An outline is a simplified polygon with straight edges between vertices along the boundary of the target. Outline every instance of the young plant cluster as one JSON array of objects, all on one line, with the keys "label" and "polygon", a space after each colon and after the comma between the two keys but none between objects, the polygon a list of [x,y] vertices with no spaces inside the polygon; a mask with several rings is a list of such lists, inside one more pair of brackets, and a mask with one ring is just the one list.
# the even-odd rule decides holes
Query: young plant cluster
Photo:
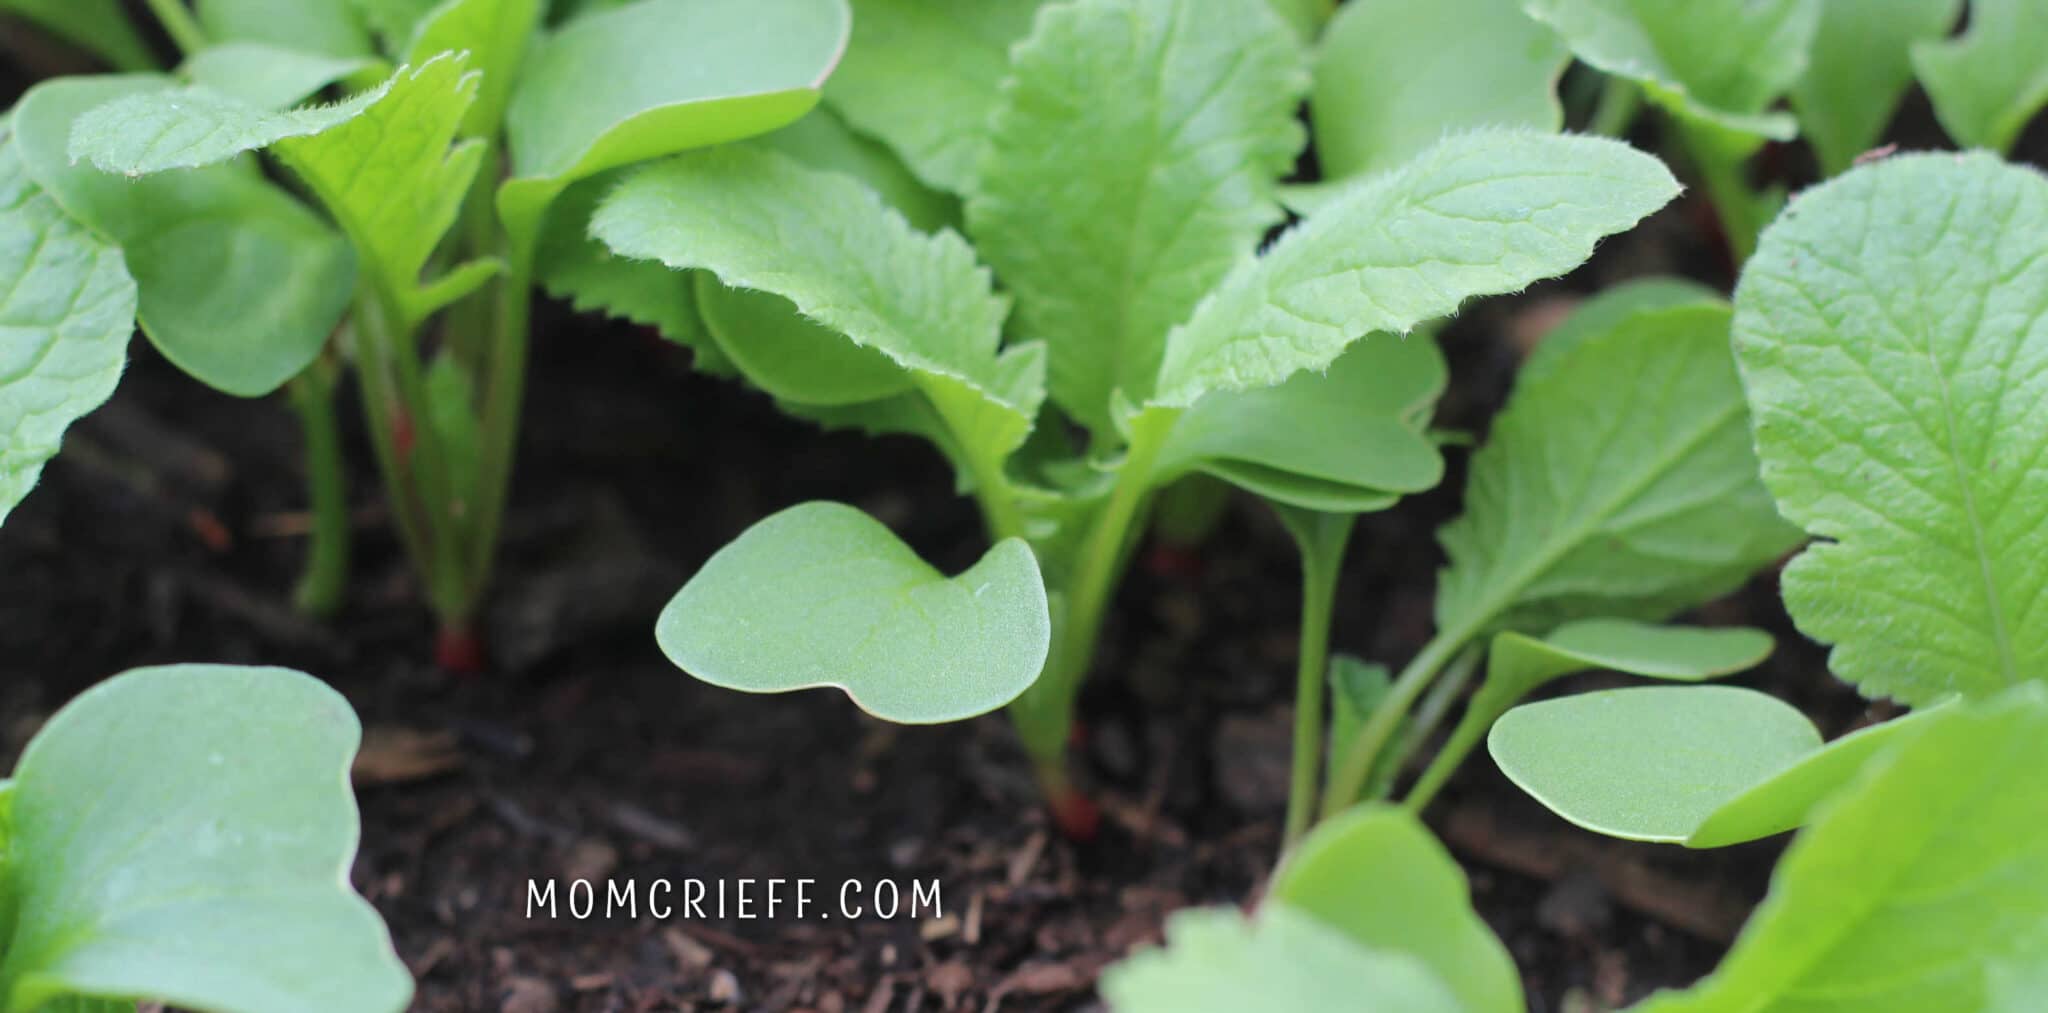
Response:
[{"label": "young plant cluster", "polygon": [[[115,3],[0,2],[125,71],[39,83],[0,124],[0,517],[26,494],[68,424],[110,396],[134,326],[201,383],[244,397],[285,389],[306,428],[317,533],[302,602],[331,609],[344,587],[348,518],[333,403],[340,376],[354,375],[395,523],[443,627],[446,658],[465,662],[504,510],[524,379],[531,288],[657,329],[718,374],[821,426],[922,436],[952,465],[988,536],[980,561],[949,577],[853,506],[803,502],[757,522],[704,564],[655,621],[660,649],[698,680],[755,693],[835,686],[876,718],[919,725],[1008,710],[1056,821],[1085,838],[1095,817],[1065,758],[1077,702],[1126,570],[1151,531],[1193,538],[1223,485],[1268,503],[1299,548],[1302,583],[1293,773],[1281,863],[1255,912],[1191,910],[1102,983],[1116,1010],[1522,1010],[1521,978],[1419,816],[1475,748],[1560,817],[1599,834],[1709,848],[1800,831],[1721,971],[1640,1010],[2029,1009],[2048,1000],[2048,569],[2048,175],[2002,160],[2048,97],[2048,3],[2000,0],[1959,0],[981,0],[586,0],[149,1],[183,61],[167,72]],[[410,988],[373,913],[341,883],[357,830],[341,779],[358,732],[345,703],[310,678],[283,670],[184,666],[131,672],[79,697],[29,747],[0,807],[0,1005],[154,997],[214,1010],[397,1009]],[[1328,651],[1354,519],[1440,485],[1448,470],[1433,413],[1451,378],[1434,333],[1466,303],[1565,275],[1681,193],[1678,175],[1620,137],[1654,140],[1707,194],[1738,281],[1732,298],[1694,279],[1644,276],[1590,296],[1533,351],[1464,474],[1463,513],[1443,527],[1432,637],[1397,668]],[[1804,714],[1762,691],[1704,683],[1755,667],[1774,647],[1763,631],[1672,623],[1795,552],[1780,585],[1798,630],[1830,648],[1833,674],[1910,712],[1827,743]],[[1962,153],[1864,157],[1915,80]],[[1524,701],[1558,679],[1596,669],[1664,683]],[[1788,200],[1779,169],[1802,137],[1826,181]],[[1574,58],[1593,87],[1569,134],[1559,82]]]}]

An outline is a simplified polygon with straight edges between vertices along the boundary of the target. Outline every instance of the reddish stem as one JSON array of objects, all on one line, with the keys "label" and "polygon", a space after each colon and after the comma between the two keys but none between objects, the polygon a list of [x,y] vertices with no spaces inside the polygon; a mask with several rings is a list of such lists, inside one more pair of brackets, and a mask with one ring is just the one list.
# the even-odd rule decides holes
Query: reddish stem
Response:
[{"label": "reddish stem", "polygon": [[438,630],[434,651],[436,664],[445,671],[460,677],[473,678],[481,674],[485,666],[485,653],[480,639],[472,626],[465,622],[458,625],[444,625]]}]

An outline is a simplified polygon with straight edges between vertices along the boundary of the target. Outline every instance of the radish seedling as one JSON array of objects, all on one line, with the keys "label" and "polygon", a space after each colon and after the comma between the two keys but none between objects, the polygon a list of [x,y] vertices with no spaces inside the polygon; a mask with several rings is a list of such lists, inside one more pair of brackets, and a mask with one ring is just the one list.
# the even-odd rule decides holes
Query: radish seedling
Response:
[{"label": "radish seedling", "polygon": [[[396,526],[441,624],[443,661],[466,668],[480,657],[472,630],[491,571],[509,485],[526,369],[530,296],[550,207],[570,185],[622,165],[776,128],[810,109],[844,44],[848,15],[843,0],[645,0],[586,12],[547,28],[539,0],[447,0],[434,4],[360,5],[333,0],[279,6],[222,0],[152,0],[151,6],[188,57],[177,73],[63,78],[32,88],[12,114],[18,159],[64,220],[120,251],[114,264],[135,283],[135,319],[167,358],[203,382],[237,396],[263,395],[287,383],[307,433],[316,540],[301,602],[319,611],[336,606],[345,576],[348,522],[332,399],[339,365],[353,365]],[[104,22],[112,13],[87,8],[42,19],[58,28]],[[262,151],[285,172],[285,186],[265,179],[249,153]],[[346,97],[332,105],[305,102],[336,84]],[[130,65],[125,46],[107,55]]]},{"label": "radish seedling", "polygon": [[[1676,186],[1658,162],[1615,142],[1503,130],[1459,134],[1336,196],[1257,257],[1261,236],[1282,218],[1275,192],[1303,139],[1292,113],[1307,84],[1304,56],[1291,30],[1260,0],[1191,4],[1154,0],[1083,0],[1045,6],[1011,50],[1003,81],[907,95],[872,88],[885,54],[906,74],[919,49],[969,21],[994,40],[1025,31],[1014,5],[994,4],[970,17],[878,3],[876,18],[903,18],[903,50],[863,54],[857,36],[837,105],[854,124],[890,124],[881,135],[929,184],[954,187],[965,199],[964,231],[923,232],[852,176],[815,169],[757,142],[683,156],[632,174],[598,206],[591,231],[617,254],[705,272],[811,324],[773,355],[750,329],[712,330],[738,371],[811,418],[929,436],[953,461],[997,542],[1030,544],[1045,588],[1023,567],[986,573],[982,591],[1004,607],[979,614],[982,633],[1051,620],[1052,633],[1036,683],[948,678],[957,665],[928,665],[934,645],[986,643],[938,616],[886,638],[831,619],[825,602],[783,615],[671,609],[659,630],[669,654],[718,684],[751,682],[705,662],[760,651],[758,629],[804,627],[805,670],[829,671],[845,651],[862,651],[864,670],[918,687],[922,719],[977,713],[1016,700],[1011,710],[1057,812],[1075,812],[1062,761],[1074,700],[1114,592],[1161,486],[1189,473],[1210,473],[1280,503],[1334,513],[1374,508],[1438,480],[1441,464],[1415,416],[1441,379],[1432,346],[1398,334],[1454,310],[1467,297],[1513,290],[1577,266],[1601,237],[1627,228],[1672,197]],[[738,601],[739,569],[715,564],[682,592],[691,602]],[[796,537],[803,530],[779,519],[736,543],[780,561],[788,549],[748,544]],[[804,576],[823,583],[868,559],[832,557]],[[875,111],[938,93],[919,115],[891,119]],[[910,608],[877,601],[829,607],[897,615]],[[950,58],[933,63],[932,74],[969,73]],[[925,587],[933,575],[904,573],[907,588]]]}]

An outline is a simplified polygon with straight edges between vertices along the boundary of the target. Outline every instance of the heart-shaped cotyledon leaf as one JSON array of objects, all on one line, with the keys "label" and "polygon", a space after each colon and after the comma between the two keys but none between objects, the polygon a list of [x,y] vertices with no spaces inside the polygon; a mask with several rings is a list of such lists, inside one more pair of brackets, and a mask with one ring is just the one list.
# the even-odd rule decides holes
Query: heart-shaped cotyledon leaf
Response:
[{"label": "heart-shaped cotyledon leaf", "polygon": [[731,689],[767,693],[828,686],[843,689],[863,710],[890,721],[917,724],[957,720],[994,710],[1012,701],[1038,677],[1049,647],[1050,621],[1044,585],[1033,552],[1020,538],[1001,541],[970,569],[949,579],[925,562],[881,524],[853,507],[831,502],[810,502],[786,509],[757,523],[712,557],[665,608],[656,627],[657,640],[671,661],[700,680]]},{"label": "heart-shaped cotyledon leaf", "polygon": [[347,886],[359,828],[347,775],[361,732],[346,700],[318,680],[291,670],[214,665],[178,665],[129,671],[89,690],[56,713],[25,749],[5,792],[6,878],[12,933],[0,965],[0,1007],[10,1011],[115,1007],[46,1005],[69,995],[109,1001],[147,999],[224,1013],[394,1013],[406,1006],[413,985],[374,909]]}]

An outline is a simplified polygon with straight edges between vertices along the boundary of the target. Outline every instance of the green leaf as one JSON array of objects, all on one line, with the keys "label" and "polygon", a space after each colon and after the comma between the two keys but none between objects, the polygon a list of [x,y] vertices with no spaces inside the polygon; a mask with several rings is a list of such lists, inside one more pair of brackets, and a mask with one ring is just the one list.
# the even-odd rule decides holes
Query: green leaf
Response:
[{"label": "green leaf", "polygon": [[1567,353],[1583,342],[1613,330],[1637,313],[1688,305],[1708,304],[1725,307],[1727,301],[1722,293],[1690,279],[1671,276],[1650,276],[1612,285],[1575,307],[1567,317],[1544,335],[1515,374],[1518,386],[1530,387],[1549,382],[1544,378],[1555,364],[1568,358]]},{"label": "green leaf", "polygon": [[776,398],[808,405],[846,405],[877,401],[912,389],[913,376],[877,349],[852,343],[839,333],[800,314],[789,300],[761,291],[726,287],[714,274],[691,271],[702,321],[724,355],[749,381]]},{"label": "green leaf", "polygon": [[620,255],[659,260],[671,267],[711,270],[729,285],[771,293],[790,301],[806,316],[912,370],[947,414],[987,412],[985,445],[1005,455],[1028,433],[1043,392],[1034,368],[1042,370],[1042,358],[1021,348],[997,355],[1006,301],[992,292],[990,273],[975,262],[972,249],[951,231],[929,236],[919,233],[870,191],[847,176],[809,169],[780,154],[738,145],[682,155],[635,173],[600,205],[590,230]]},{"label": "green leaf", "polygon": [[1682,843],[1724,802],[1819,748],[1822,740],[1811,722],[1796,709],[1772,696],[1747,689],[1719,686],[1634,687],[1583,694],[1514,707],[1494,723],[1487,739],[1489,751],[1507,778],[1569,822],[1605,835],[1644,841]]},{"label": "green leaf", "polygon": [[120,0],[0,0],[0,10],[13,12],[37,24],[65,41],[96,54],[117,70],[138,71],[150,69],[157,62],[148,45],[129,21]]},{"label": "green leaf", "polygon": [[365,57],[337,57],[262,43],[240,42],[211,46],[190,57],[180,66],[180,74],[201,88],[263,110],[277,110],[292,107],[340,80],[375,67],[377,62]]},{"label": "green leaf", "polygon": [[346,885],[359,830],[347,775],[361,732],[344,698],[313,678],[285,669],[182,665],[134,670],[97,685],[57,712],[28,745],[16,769],[8,809],[9,878],[16,909],[0,982],[7,1010],[31,1010],[66,993],[117,999],[159,999],[178,1006],[227,1011],[396,1011],[407,1005],[412,983],[375,911]]},{"label": "green leaf", "polygon": [[168,88],[168,79],[152,76],[61,78],[35,87],[17,105],[14,120],[19,155],[30,176],[74,219],[119,244],[139,291],[138,317],[145,333],[169,360],[205,384],[237,396],[267,395],[317,358],[346,308],[353,288],[354,262],[347,243],[309,210],[243,165],[225,165],[134,180],[118,178],[70,161],[66,149],[74,120],[83,112],[125,95]]},{"label": "green leaf", "polygon": [[1962,0],[1824,0],[1807,72],[1790,94],[1803,132],[1815,150],[1826,175],[1836,175],[1850,168],[1856,156],[1877,143],[1914,75],[1909,50],[1921,41],[1946,38],[1961,8]]},{"label": "green leaf", "polygon": [[1659,995],[1640,1009],[1657,1013],[1800,1010],[1815,1013],[1986,1009],[1993,986],[1989,971],[2037,965],[2048,956],[2048,840],[2039,823],[2048,806],[2048,702],[2039,686],[2027,685],[1984,703],[1955,708],[1876,761],[1797,838],[1777,866],[1770,892],[1717,972],[1687,993]]},{"label": "green leaf", "polygon": [[374,53],[368,36],[351,0],[293,0],[289,4],[272,0],[196,0],[198,19],[208,38],[217,43],[236,42],[256,42],[338,56],[368,56]]},{"label": "green leaf", "polygon": [[1305,43],[1313,42],[1323,30],[1325,23],[1332,17],[1337,5],[1337,0],[1265,0],[1269,5],[1295,33],[1298,39]]},{"label": "green leaf", "polygon": [[420,23],[433,11],[451,6],[459,0],[351,0],[362,23],[381,39],[383,51],[395,58],[404,58],[410,51],[409,45]]},{"label": "green leaf", "polygon": [[1325,180],[1339,180],[1395,169],[1440,140],[1446,132],[1481,127],[1522,127],[1553,133],[1563,125],[1563,112],[1555,88],[1571,54],[1552,31],[1523,13],[1514,0],[1440,0],[1430,3],[1367,2],[1344,5],[1330,24],[1317,52],[1310,110],[1319,165]]},{"label": "green leaf", "polygon": [[[447,471],[445,482],[454,510],[477,502],[477,468],[482,440],[478,400],[470,370],[453,356],[444,352],[433,359],[424,375],[427,423],[432,429],[441,448]],[[436,478],[423,473],[418,480],[422,486]],[[414,464],[424,470],[423,461],[415,457]]]},{"label": "green leaf", "polygon": [[350,239],[378,291],[402,318],[396,324],[407,331],[444,305],[474,290],[497,268],[487,261],[453,267],[432,282],[421,279],[423,268],[456,219],[480,165],[485,145],[473,140],[450,146],[479,86],[480,75],[466,71],[462,54],[443,54],[414,69],[401,69],[360,115],[316,135],[281,140],[275,152],[321,200]]},{"label": "green leaf", "polygon": [[749,692],[778,692],[826,686],[841,688],[865,711],[889,721],[920,724],[959,720],[1007,705],[1036,679],[1048,652],[1050,624],[1043,584],[1031,549],[1019,539],[1004,540],[960,576],[946,579],[868,515],[840,503],[814,502],[791,507],[759,522],[713,556],[670,602],[657,623],[656,638],[670,660],[703,682]]},{"label": "green leaf", "polygon": [[[1327,674],[1331,703],[1326,767],[1341,762],[1364,723],[1386,697],[1391,687],[1391,672],[1385,665],[1366,661],[1348,654],[1338,653],[1330,657]],[[1380,769],[1376,761],[1375,772]]]},{"label": "green leaf", "polygon": [[1801,826],[1822,802],[1856,778],[1873,757],[1919,730],[1925,722],[1945,712],[1944,705],[1919,711],[1842,736],[1728,799],[1706,816],[1683,843],[1692,848],[1718,847],[1765,837]]},{"label": "green leaf", "polygon": [[746,142],[783,153],[812,168],[842,173],[863,183],[922,232],[935,232],[947,227],[959,228],[961,217],[960,202],[952,196],[927,187],[886,146],[852,131],[830,107],[821,105],[794,123]]},{"label": "green leaf", "polygon": [[1106,970],[1100,988],[1115,1013],[1236,1013],[1256,1009],[1286,1010],[1290,1013],[1354,1013],[1361,1009],[1427,1013],[1469,1013],[1452,990],[1420,961],[1403,953],[1374,951],[1359,946],[1317,920],[1286,905],[1268,904],[1253,921],[1230,909],[1194,909],[1177,912],[1167,919],[1165,948],[1145,950]]},{"label": "green leaf", "polygon": [[1919,42],[1911,51],[1912,62],[1944,128],[1959,144],[2009,151],[2028,121],[2048,103],[2048,65],[2039,59],[2038,40],[2048,33],[2048,9],[2033,0],[1971,0],[1968,31],[1961,38]]},{"label": "green leaf", "polygon": [[[1299,910],[1336,929],[1369,951],[1416,957],[1457,995],[1459,1009],[1472,1013],[1523,1010],[1520,976],[1507,951],[1473,909],[1462,868],[1414,817],[1393,808],[1366,806],[1322,824],[1283,862],[1270,887],[1266,904]],[[1244,1008],[1288,1008],[1264,1003]],[[1401,1006],[1372,1006],[1367,1008],[1406,1009]]]},{"label": "green leaf", "polygon": [[861,0],[843,63],[825,88],[827,101],[857,129],[888,144],[925,183],[958,194],[970,191],[1008,67],[1010,46],[1029,32],[1040,0]]},{"label": "green leaf", "polygon": [[67,148],[71,161],[88,161],[105,172],[132,176],[220,164],[246,152],[262,149],[286,138],[316,135],[353,119],[385,96],[392,83],[388,83],[337,103],[276,111],[206,87],[132,89],[129,93],[77,115]]},{"label": "green leaf", "polygon": [[1753,410],[1764,479],[1785,516],[1822,540],[1790,563],[1781,579],[1787,607],[1802,632],[1833,647],[1830,667],[1865,693],[1923,705],[1954,691],[1977,696],[2048,673],[2048,470],[2039,466],[2048,444],[2048,177],[1976,154],[1908,156],[1862,167],[1806,193],[1767,231],[1737,290],[1736,347]]},{"label": "green leaf", "polygon": [[419,66],[448,51],[465,51],[468,55],[467,67],[481,74],[481,82],[462,124],[462,136],[470,138],[493,138],[501,128],[514,83],[518,79],[541,14],[542,0],[446,0],[427,13],[416,26],[406,60]]},{"label": "green leaf", "polygon": [[1356,338],[1375,331],[1401,332],[1454,311],[1466,297],[1506,292],[1567,271],[1587,258],[1600,237],[1626,229],[1676,195],[1677,183],[1657,160],[1613,141],[1508,131],[1485,131],[1452,136],[1397,170],[1362,182],[1278,241],[1264,257],[1241,263],[1168,339],[1156,401],[1183,407],[1210,390],[1273,386],[1299,370],[1325,368]]},{"label": "green leaf", "polygon": [[1447,368],[1431,334],[1422,331],[1408,336],[1374,335],[1351,346],[1324,372],[1301,372],[1277,386],[1205,395],[1178,418],[1156,464],[1160,483],[1195,469],[1207,472],[1268,499],[1309,509],[1349,512],[1383,509],[1401,495],[1433,488],[1443,477],[1443,458],[1427,430],[1433,407],[1447,383]]},{"label": "green leaf", "polygon": [[65,428],[111,396],[124,365],[135,312],[136,290],[119,250],[70,220],[22,170],[10,128],[0,125],[0,290],[8,294],[0,304],[0,332],[8,336],[0,348],[0,523],[34,486],[45,462],[57,453]]},{"label": "green leaf", "polygon": [[1796,134],[1796,123],[1790,116],[1765,110],[1803,77],[1823,0],[1522,0],[1525,11],[1552,26],[1582,61],[1606,73],[1636,81],[1654,101],[1679,117],[1726,131],[1784,140]]},{"label": "green leaf", "polygon": [[1298,43],[1263,0],[1083,0],[1046,7],[1028,38],[1013,47],[1010,69],[966,209],[977,247],[1016,297],[1019,334],[1047,343],[1049,394],[1071,416],[1100,434],[1113,434],[1111,391],[1143,401],[1158,373],[1166,336],[1283,215],[1274,193],[1304,140],[1294,114],[1309,83]]},{"label": "green leaf", "polygon": [[1655,621],[1728,592],[1794,544],[1798,534],[1779,519],[1757,475],[1741,387],[1728,346],[1729,308],[1719,302],[1634,312],[1602,333],[1576,341],[1539,374],[1524,379],[1492,426],[1491,440],[1472,458],[1463,515],[1439,531],[1449,562],[1440,578],[1436,609],[1439,628],[1453,642],[1493,629],[1540,630],[1572,618],[1605,616]]},{"label": "green leaf", "polygon": [[569,184],[605,170],[663,155],[752,136],[794,122],[817,103],[818,91],[844,51],[850,15],[844,0],[643,0],[622,7],[585,14],[540,40],[525,66],[506,114],[513,178],[499,189],[498,204],[507,229],[518,243],[535,239],[547,204]]}]

